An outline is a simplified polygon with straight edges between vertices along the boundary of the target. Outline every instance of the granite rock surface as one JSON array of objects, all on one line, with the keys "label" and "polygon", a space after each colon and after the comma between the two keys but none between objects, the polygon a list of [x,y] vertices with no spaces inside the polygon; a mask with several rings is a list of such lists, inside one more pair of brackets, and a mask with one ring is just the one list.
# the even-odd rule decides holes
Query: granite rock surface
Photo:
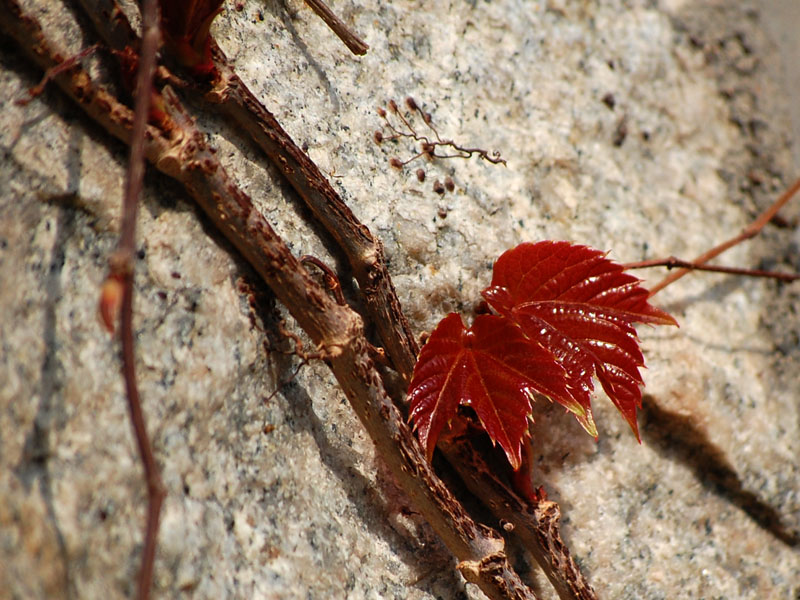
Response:
[{"label": "granite rock surface", "polygon": [[[212,31],[248,84],[325,173],[362,221],[384,241],[395,286],[416,334],[428,331],[450,310],[470,316],[498,254],[524,240],[565,239],[606,249],[620,262],[672,255],[689,258],[736,233],[772,202],[797,174],[786,72],[759,3],[578,1],[336,2],[332,7],[371,45],[367,56],[355,59],[300,0],[227,5]],[[300,366],[277,331],[289,316],[177,185],[148,172],[139,225],[135,320],[139,381],[151,437],[167,489],[156,563],[154,595],[160,598],[480,598],[482,593],[455,574],[454,560],[396,486],[324,364]],[[594,403],[600,441],[590,439],[562,409],[542,404],[535,407],[535,478],[563,508],[565,539],[601,598],[800,598],[800,284],[694,274],[654,298],[680,321],[680,329],[640,329],[647,363],[641,446],[604,396]],[[53,88],[25,107],[14,104],[41,76],[5,38],[0,49],[0,598],[131,598],[141,550],[146,490],[127,415],[115,341],[103,332],[96,315],[98,291],[117,240],[126,151]],[[338,269],[352,300],[355,296],[343,259],[280,177],[239,133],[207,111],[199,119],[223,161],[297,254],[314,254]],[[430,113],[441,136],[502,153],[506,168],[473,159],[422,160],[397,171],[388,160],[414,156],[412,143],[372,142],[382,123],[375,107],[409,96]],[[800,201],[759,237],[725,255],[726,264],[800,271]],[[60,2],[26,2],[67,55],[94,41]],[[550,599],[549,586],[518,550],[524,574]],[[432,184],[449,176],[455,189],[438,195]],[[260,307],[253,313],[244,289],[255,288]]]}]

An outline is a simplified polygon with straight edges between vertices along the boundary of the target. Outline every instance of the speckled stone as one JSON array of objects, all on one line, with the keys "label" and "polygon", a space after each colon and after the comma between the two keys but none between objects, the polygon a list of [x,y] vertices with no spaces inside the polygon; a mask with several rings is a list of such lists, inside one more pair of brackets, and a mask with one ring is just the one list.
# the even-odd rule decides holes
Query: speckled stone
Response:
[{"label": "speckled stone", "polygon": [[[279,3],[229,4],[212,30],[246,82],[326,173],[360,219],[384,241],[395,286],[418,335],[454,309],[469,316],[498,253],[524,240],[567,239],[609,250],[623,262],[673,254],[689,258],[740,230],[792,180],[792,130],[778,52],[765,33],[758,4],[671,0],[655,3],[542,1],[333,3],[333,8],[371,44],[368,55],[355,59],[300,0]],[[455,574],[453,559],[395,485],[324,364],[299,365],[277,330],[287,314],[175,183],[149,172],[139,222],[135,317],[139,380],[149,429],[168,492],[162,515],[153,593],[160,598],[479,598],[482,594]],[[565,538],[602,598],[800,598],[800,315],[800,285],[695,274],[655,298],[680,321],[680,329],[641,329],[648,368],[641,446],[605,397],[596,400],[597,443],[556,406],[535,408],[535,477],[562,506]],[[24,108],[13,103],[41,77],[3,39],[0,71],[0,598],[131,598],[141,550],[146,493],[126,411],[116,346],[98,324],[95,302],[117,234],[126,152],[53,89]],[[344,261],[271,167],[234,131],[210,113],[199,118],[224,162],[296,253],[312,253],[338,267]],[[419,161],[398,172],[387,161],[414,155],[412,144],[372,141],[381,124],[375,107],[411,95],[430,114],[441,136],[503,153],[507,167],[472,160]],[[800,270],[799,202],[785,211],[786,223],[725,256],[726,264]],[[27,2],[68,53],[90,42],[59,3]],[[449,177],[455,189],[437,195],[432,182]],[[553,598],[540,575],[524,566],[520,569]],[[253,289],[260,307],[253,315],[245,289]]]}]

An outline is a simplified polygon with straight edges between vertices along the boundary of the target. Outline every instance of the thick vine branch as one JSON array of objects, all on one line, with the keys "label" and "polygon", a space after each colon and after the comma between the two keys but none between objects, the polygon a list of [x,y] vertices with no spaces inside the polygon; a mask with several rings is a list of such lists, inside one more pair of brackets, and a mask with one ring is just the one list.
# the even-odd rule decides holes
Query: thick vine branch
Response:
[{"label": "thick vine branch", "polygon": [[[504,541],[495,531],[475,523],[434,473],[402,417],[385,392],[381,379],[371,360],[360,317],[347,307],[339,305],[314,281],[245,195],[229,177],[174,95],[166,88],[163,95],[172,126],[169,130],[146,129],[145,156],[162,172],[180,182],[221,231],[252,265],[323,353],[337,381],[398,481],[412,501],[459,560],[459,569],[466,579],[478,585],[492,600],[536,598],[509,566],[504,550]],[[57,83],[90,117],[118,139],[130,144],[133,113],[104,89],[95,85],[79,66],[56,77]],[[45,38],[35,17],[25,14],[16,0],[1,0],[0,25],[42,69],[47,69],[63,60]]]},{"label": "thick vine branch", "polygon": [[560,509],[557,503],[544,499],[535,502],[524,499],[507,488],[505,484],[474,450],[468,439],[443,435],[439,442],[439,448],[445,455],[469,490],[483,501],[496,517],[511,524],[514,533],[531,553],[562,599],[597,600],[598,596],[581,573],[560,533]]},{"label": "thick vine branch", "polygon": [[218,73],[204,96],[252,137],[270,159],[280,170],[326,230],[331,235],[347,257],[364,299],[367,310],[376,327],[390,359],[399,373],[409,382],[418,351],[418,346],[403,313],[386,265],[382,243],[360,222],[314,163],[283,129],[274,116],[250,91],[232,69],[221,49],[213,43],[212,54]]}]

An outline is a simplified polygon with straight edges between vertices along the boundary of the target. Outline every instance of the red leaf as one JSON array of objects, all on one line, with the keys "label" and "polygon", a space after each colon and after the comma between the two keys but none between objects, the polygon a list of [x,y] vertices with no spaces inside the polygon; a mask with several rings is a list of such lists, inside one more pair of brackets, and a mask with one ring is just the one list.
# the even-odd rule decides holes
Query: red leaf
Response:
[{"label": "red leaf", "polygon": [[506,318],[492,315],[479,315],[470,329],[465,328],[459,315],[452,313],[440,322],[421,351],[410,387],[411,418],[430,460],[441,430],[456,416],[458,405],[471,406],[492,441],[500,444],[514,469],[518,469],[521,463],[521,444],[528,431],[528,420],[531,410],[532,393],[538,392],[563,402],[570,398],[565,370],[547,349],[525,336],[519,327]]},{"label": "red leaf", "polygon": [[483,296],[495,310],[520,326],[527,336],[549,349],[569,374],[573,402],[567,403],[555,398],[573,412],[587,431],[597,436],[591,413],[592,376],[596,375],[607,394],[626,419],[637,436],[636,408],[641,406],[641,377],[639,370],[644,364],[633,322],[678,325],[672,317],[647,303],[648,293],[636,278],[624,272],[623,267],[606,258],[604,253],[587,247],[563,242],[544,242],[523,244],[503,254],[494,265],[492,285],[483,291]]},{"label": "red leaf", "polygon": [[533,393],[542,394],[568,408],[591,435],[597,435],[590,407],[594,375],[638,436],[636,409],[641,407],[641,376],[638,369],[645,365],[633,323],[677,324],[671,316],[647,303],[648,293],[636,279],[597,250],[564,242],[525,243],[503,254],[494,265],[492,284],[481,293],[498,315],[479,315],[470,329],[465,328],[458,314],[449,314],[432,333],[417,362],[410,388],[411,418],[430,459],[442,429],[458,416],[459,404],[472,407],[493,442],[501,445],[515,471],[520,468],[522,443],[527,433]]}]

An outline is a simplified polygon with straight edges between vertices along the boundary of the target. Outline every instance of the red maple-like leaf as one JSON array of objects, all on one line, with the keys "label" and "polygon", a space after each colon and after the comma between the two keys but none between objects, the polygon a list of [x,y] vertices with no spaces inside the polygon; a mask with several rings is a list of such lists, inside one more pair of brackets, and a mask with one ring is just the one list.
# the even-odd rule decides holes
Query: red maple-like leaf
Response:
[{"label": "red maple-like leaf", "polygon": [[515,470],[521,463],[521,441],[528,432],[527,419],[531,411],[532,394],[536,392],[552,397],[568,398],[566,371],[544,347],[524,335],[521,329],[508,319],[493,315],[478,315],[470,329],[465,328],[459,314],[451,313],[441,321],[422,350],[416,366],[409,396],[411,403],[411,415],[421,441],[430,460],[440,431],[456,416],[458,405],[470,406],[493,441],[500,444]]},{"label": "red maple-like leaf", "polygon": [[641,407],[641,377],[639,370],[644,364],[633,323],[677,324],[671,316],[647,303],[648,293],[636,279],[599,251],[568,242],[525,243],[503,254],[494,265],[492,284],[481,293],[498,315],[480,315],[468,330],[457,315],[448,315],[434,331],[419,357],[410,387],[411,417],[429,457],[444,426],[456,417],[459,404],[472,407],[492,440],[502,446],[514,470],[520,467],[521,445],[526,433],[532,395],[535,391],[567,407],[590,434],[597,436],[591,408],[594,375],[625,418],[637,436],[636,409]]}]

